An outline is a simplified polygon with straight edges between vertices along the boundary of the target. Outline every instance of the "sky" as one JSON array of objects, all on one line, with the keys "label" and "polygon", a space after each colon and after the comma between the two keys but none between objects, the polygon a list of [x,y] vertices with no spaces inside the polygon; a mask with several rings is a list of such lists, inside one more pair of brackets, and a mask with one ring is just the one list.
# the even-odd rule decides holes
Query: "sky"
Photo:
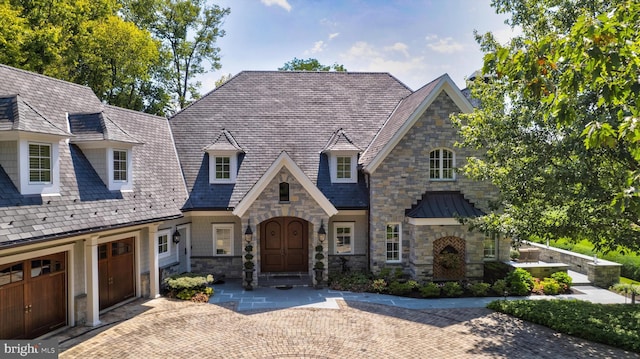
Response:
[{"label": "sky", "polygon": [[315,58],[323,65],[343,64],[349,72],[387,72],[415,91],[446,72],[462,90],[465,86],[465,79],[482,65],[482,53],[474,38],[474,30],[483,33],[490,31],[503,43],[515,34],[504,22],[506,15],[496,13],[489,0],[230,0],[214,0],[215,4],[232,9],[222,27],[227,34],[218,40],[222,67],[199,78],[202,83],[201,93],[213,90],[215,81],[225,74],[235,75],[244,70],[276,70],[295,57],[302,59]]}]

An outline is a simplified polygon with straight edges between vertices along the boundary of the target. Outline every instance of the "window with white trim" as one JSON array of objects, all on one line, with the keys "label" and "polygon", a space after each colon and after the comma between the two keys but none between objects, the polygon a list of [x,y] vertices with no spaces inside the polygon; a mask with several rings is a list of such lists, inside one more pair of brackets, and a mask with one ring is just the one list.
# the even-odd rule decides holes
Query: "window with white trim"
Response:
[{"label": "window with white trim", "polygon": [[401,223],[389,223],[386,227],[386,262],[400,262],[401,260]]},{"label": "window with white trim", "polygon": [[34,143],[28,143],[29,167],[29,183],[51,183],[52,179],[51,169],[52,171],[52,161],[51,146],[50,144]]},{"label": "window with white trim", "polygon": [[346,153],[342,152],[332,153],[329,156],[330,173],[332,182],[335,183],[357,183],[357,153],[350,152]]},{"label": "window with white trim", "polygon": [[157,235],[158,258],[164,258],[169,256],[170,254],[171,246],[170,235],[170,231],[166,230],[167,231],[159,231]]},{"label": "window with white trim", "polygon": [[333,222],[334,232],[334,250],[335,254],[353,254],[354,252],[353,244],[354,238],[354,227],[355,227],[353,222]]},{"label": "window with white trim", "polygon": [[213,224],[213,255],[233,255],[233,248],[234,228],[234,224]]},{"label": "window with white trim", "polygon": [[341,156],[337,156],[336,161],[337,159],[337,164],[336,177],[339,179],[350,179],[352,178],[351,167],[351,157]]},{"label": "window with white trim", "polygon": [[211,184],[220,183],[235,183],[237,171],[238,153],[231,153],[227,151],[222,153],[210,152],[209,155],[209,163],[210,167],[209,172],[209,181]]},{"label": "window with white trim", "polygon": [[126,182],[128,177],[127,172],[128,167],[127,152],[126,150],[113,150],[113,180],[119,182]]},{"label": "window with white trim", "polygon": [[485,260],[495,260],[497,254],[496,250],[497,246],[497,235],[494,233],[490,234],[487,234],[484,239],[483,244],[484,245],[483,256]]},{"label": "window with white trim", "polygon": [[455,157],[454,152],[446,149],[437,149],[430,152],[429,161],[429,178],[432,180],[454,180],[455,178],[454,168],[455,164]]}]

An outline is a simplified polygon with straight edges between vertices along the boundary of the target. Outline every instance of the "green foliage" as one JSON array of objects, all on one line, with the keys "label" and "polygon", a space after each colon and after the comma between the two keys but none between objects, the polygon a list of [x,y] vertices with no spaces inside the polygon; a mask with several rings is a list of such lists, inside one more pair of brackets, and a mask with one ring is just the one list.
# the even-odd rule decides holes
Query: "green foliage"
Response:
[{"label": "green foliage", "polygon": [[498,231],[513,237],[550,239],[566,237],[590,240],[598,250],[615,250],[620,244],[633,251],[640,249],[640,233],[637,229],[640,216],[640,166],[640,125],[640,84],[637,77],[640,72],[640,33],[636,30],[640,19],[640,2],[631,0],[611,1],[495,0],[492,5],[500,12],[509,14],[511,24],[521,29],[521,34],[507,43],[500,44],[492,34],[475,35],[484,53],[483,75],[469,84],[473,96],[483,103],[470,114],[461,114],[453,117],[462,137],[461,146],[480,151],[478,156],[470,158],[462,170],[470,178],[490,181],[500,190],[499,213],[488,215],[471,222],[471,226],[485,231]]},{"label": "green foliage", "polygon": [[374,292],[381,293],[387,291],[387,282],[383,279],[379,278],[372,281],[371,288]]},{"label": "green foliage", "polygon": [[554,279],[550,278],[544,278],[544,279],[540,281],[540,283],[542,287],[543,293],[546,295],[556,295],[560,292],[561,288],[561,285]]},{"label": "green foliage", "polygon": [[284,64],[283,67],[278,68],[279,71],[329,71],[346,72],[347,70],[343,65],[335,63],[331,66],[327,65],[321,65],[317,59],[310,58],[306,59],[299,59],[294,57],[292,60]]},{"label": "green foliage", "polygon": [[513,295],[517,295],[521,296],[530,294],[534,284],[534,280],[531,274],[525,270],[521,268],[517,268],[510,272],[505,279],[507,284],[509,293]]},{"label": "green foliage", "polygon": [[[362,292],[372,290],[372,281],[370,277],[366,274],[361,272],[350,272],[350,273],[338,275],[339,276],[330,276],[329,281],[329,286],[331,289],[343,291],[344,290],[356,292]],[[384,285],[386,287],[386,281]]]},{"label": "green foliage", "polygon": [[438,284],[431,282],[429,282],[419,288],[419,291],[422,297],[429,298],[440,297],[441,293],[441,288]]},{"label": "green foliage", "polygon": [[214,280],[212,275],[186,274],[182,274],[180,275],[176,275],[166,278],[163,283],[170,297],[174,297],[185,300],[189,300],[197,294],[199,293],[203,293],[209,296],[213,294],[213,288],[209,287],[209,286]]},{"label": "green foliage", "polygon": [[496,295],[503,296],[505,292],[508,288],[506,280],[502,279],[500,279],[495,282],[491,287],[492,290]]},{"label": "green foliage", "polygon": [[321,253],[319,252],[315,254],[315,259],[318,260],[322,260],[326,257]]},{"label": "green foliage", "polygon": [[480,297],[487,296],[490,288],[492,286],[488,283],[480,282],[478,283],[474,283],[468,286],[468,289],[470,293],[474,296]]},{"label": "green foliage", "polygon": [[314,268],[315,269],[324,269],[325,267],[324,263],[320,261],[319,261],[315,263]]},{"label": "green foliage", "polygon": [[556,272],[551,275],[551,278],[555,280],[560,286],[561,288],[561,292],[564,292],[568,291],[572,284],[572,278],[566,273],[568,272]]},{"label": "green foliage", "polygon": [[465,293],[460,283],[456,282],[446,282],[442,287],[442,294],[446,297],[458,297]]},{"label": "green foliage", "polygon": [[630,295],[640,295],[640,285],[636,284],[623,283],[619,283],[614,285],[609,289],[617,293],[625,295],[625,296]]},{"label": "green foliage", "polygon": [[484,274],[483,281],[491,284],[497,282],[495,280],[504,279],[511,269],[511,267],[504,263],[495,261],[497,262],[484,262]]},{"label": "green foliage", "polygon": [[[413,281],[408,281],[403,283],[398,281],[394,281],[389,284],[388,289],[389,293],[393,295],[403,296],[407,296],[408,294],[412,293],[415,288],[417,288],[417,282]],[[375,280],[374,283],[375,285]]]},{"label": "green foliage", "polygon": [[547,326],[557,331],[589,340],[640,353],[640,313],[634,305],[604,305],[575,300],[527,300],[505,301],[501,300],[489,303],[488,308],[504,313],[535,323]]},{"label": "green foliage", "polygon": [[244,268],[248,270],[252,270],[254,268],[255,264],[251,261],[245,261],[244,264]]}]

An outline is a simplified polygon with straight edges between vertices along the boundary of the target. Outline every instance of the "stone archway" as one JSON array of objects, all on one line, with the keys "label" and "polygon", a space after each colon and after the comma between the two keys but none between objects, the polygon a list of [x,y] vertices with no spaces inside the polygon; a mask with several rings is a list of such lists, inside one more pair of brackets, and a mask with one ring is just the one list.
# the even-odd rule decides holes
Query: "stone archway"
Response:
[{"label": "stone archway", "polygon": [[465,241],[459,237],[449,236],[436,239],[433,246],[433,256],[434,260],[433,267],[433,276],[434,280],[461,280],[465,278],[466,269],[465,266]]}]

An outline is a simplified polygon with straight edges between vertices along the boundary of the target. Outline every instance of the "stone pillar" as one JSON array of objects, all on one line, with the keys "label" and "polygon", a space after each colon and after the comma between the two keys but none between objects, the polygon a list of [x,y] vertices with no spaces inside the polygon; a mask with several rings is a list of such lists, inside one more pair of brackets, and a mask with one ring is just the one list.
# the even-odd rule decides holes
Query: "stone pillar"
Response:
[{"label": "stone pillar", "polygon": [[158,246],[156,242],[157,233],[158,229],[158,224],[153,224],[148,227],[148,234],[149,262],[149,286],[150,290],[149,294],[149,298],[157,298],[160,296],[160,292],[158,250]]},{"label": "stone pillar", "polygon": [[98,236],[93,236],[85,241],[85,259],[86,267],[85,269],[87,285],[86,314],[86,325],[91,326],[96,326],[100,324],[99,315],[99,286],[98,263]]}]

